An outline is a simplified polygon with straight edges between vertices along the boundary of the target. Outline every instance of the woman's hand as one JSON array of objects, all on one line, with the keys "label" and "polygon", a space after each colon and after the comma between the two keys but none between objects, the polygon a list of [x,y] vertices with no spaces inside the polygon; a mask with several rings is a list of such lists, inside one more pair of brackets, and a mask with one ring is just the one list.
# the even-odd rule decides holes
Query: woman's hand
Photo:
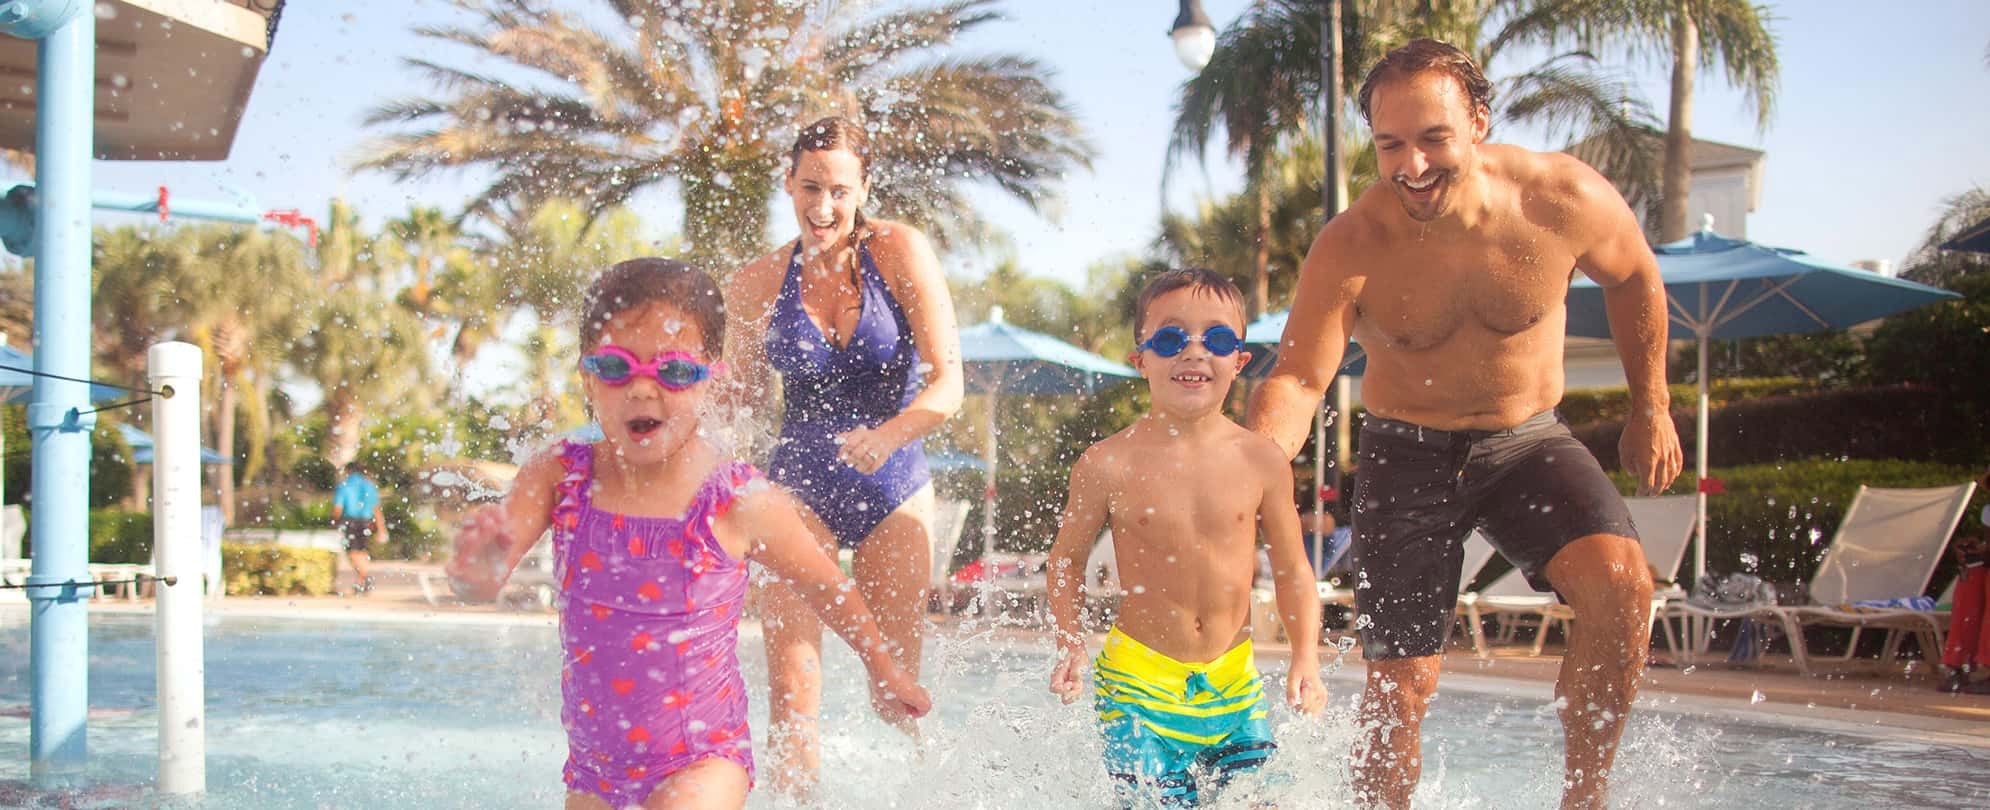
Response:
[{"label": "woman's hand", "polygon": [[866,475],[874,474],[905,442],[893,438],[883,425],[876,429],[859,427],[838,436],[840,447],[838,453],[840,461]]}]

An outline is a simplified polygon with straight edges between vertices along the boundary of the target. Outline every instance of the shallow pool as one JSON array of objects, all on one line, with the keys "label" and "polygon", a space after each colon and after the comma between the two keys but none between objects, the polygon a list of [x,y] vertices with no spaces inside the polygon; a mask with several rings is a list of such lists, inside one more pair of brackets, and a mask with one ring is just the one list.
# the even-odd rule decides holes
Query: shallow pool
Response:
[{"label": "shallow pool", "polygon": [[[559,726],[555,631],[548,626],[227,618],[212,619],[207,636],[209,794],[196,806],[222,808],[417,807],[552,807],[560,804],[564,737]],[[1049,651],[1031,638],[984,633],[937,642],[929,652],[929,683],[940,703],[921,747],[869,717],[853,656],[833,648],[824,745],[826,805],[855,808],[1049,808],[1105,806],[1108,795],[1087,708],[1060,706],[1044,689]],[[1636,713],[1619,760],[1615,797],[1621,807],[1990,807],[1990,751],[1750,723],[1680,711],[1689,703],[1657,700]],[[1559,795],[1559,725],[1543,700],[1499,696],[1446,686],[1426,728],[1426,766],[1417,806],[1449,808],[1552,807]],[[93,777],[102,784],[146,784],[155,774],[154,658],[150,617],[100,615],[92,619],[90,752]],[[1287,807],[1345,807],[1352,692],[1359,684],[1352,669],[1330,677],[1335,709],[1324,722],[1274,714],[1282,751],[1263,791]],[[18,613],[0,632],[0,707],[28,703],[28,627]],[[27,778],[28,721],[0,715],[0,784]],[[741,653],[754,694],[755,736],[765,734],[764,663],[757,637],[745,633]],[[756,792],[749,807],[778,807],[772,796]]]}]

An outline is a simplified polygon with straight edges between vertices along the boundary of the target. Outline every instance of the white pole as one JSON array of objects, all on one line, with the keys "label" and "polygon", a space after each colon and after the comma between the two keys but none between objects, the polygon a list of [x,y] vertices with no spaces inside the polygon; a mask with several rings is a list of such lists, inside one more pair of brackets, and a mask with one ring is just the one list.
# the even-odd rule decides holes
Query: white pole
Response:
[{"label": "white pole", "polygon": [[1707,336],[1703,333],[1698,340],[1698,404],[1696,442],[1696,482],[1698,519],[1696,529],[1696,539],[1695,586],[1706,572],[1707,519],[1707,494],[1703,486],[1708,473],[1709,390],[1709,349]]},{"label": "white pole", "polygon": [[996,530],[995,516],[997,493],[997,409],[1000,383],[999,379],[989,388],[985,429],[984,457],[985,469],[984,508],[982,516],[982,564],[986,566],[993,563],[989,558],[994,551]]},{"label": "white pole", "polygon": [[158,788],[164,794],[195,794],[205,792],[203,607],[200,523],[199,396],[203,359],[201,350],[190,343],[170,342],[152,346],[148,357],[152,390],[170,393],[153,397],[153,426],[155,433],[152,497],[157,574],[163,581],[155,584],[159,769]]}]

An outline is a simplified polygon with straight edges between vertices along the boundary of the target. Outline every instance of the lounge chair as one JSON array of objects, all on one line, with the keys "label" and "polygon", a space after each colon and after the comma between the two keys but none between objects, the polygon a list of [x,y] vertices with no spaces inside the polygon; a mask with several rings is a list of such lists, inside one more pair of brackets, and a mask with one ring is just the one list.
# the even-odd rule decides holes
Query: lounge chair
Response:
[{"label": "lounge chair", "polygon": [[[1509,641],[1515,629],[1523,623],[1537,626],[1531,654],[1540,655],[1547,634],[1557,622],[1565,626],[1575,618],[1573,610],[1552,593],[1536,592],[1517,568],[1497,578],[1471,600],[1461,597],[1460,606],[1475,627],[1489,614],[1501,620],[1501,641]],[[1656,579],[1667,583],[1675,579],[1693,533],[1698,505],[1694,496],[1628,497],[1625,501]],[[1685,597],[1685,593],[1674,585],[1655,590],[1649,615],[1656,616],[1668,602]],[[1490,654],[1481,642],[1483,633],[1475,634],[1475,650],[1481,658]],[[1666,625],[1668,646],[1677,651],[1677,639]]]},{"label": "lounge chair", "polygon": [[944,593],[948,585],[948,574],[972,504],[964,499],[936,499],[931,535],[932,549],[931,567],[932,573],[930,586],[935,594]]},{"label": "lounge chair", "polygon": [[1861,487],[1846,512],[1810,584],[1808,604],[1796,606],[1766,606],[1721,610],[1675,601],[1665,609],[1668,620],[1748,618],[1778,623],[1788,638],[1798,670],[1811,674],[1811,658],[1802,631],[1808,625],[1849,627],[1853,631],[1844,654],[1830,660],[1845,661],[1854,656],[1861,631],[1869,629],[1888,631],[1879,662],[1882,667],[1894,660],[1903,631],[1916,633],[1924,651],[1940,651],[1945,624],[1937,611],[1906,608],[1869,608],[1856,606],[1857,602],[1922,596],[1974,490],[1974,482],[1954,486],[1918,489],[1886,489]]},{"label": "lounge chair", "polygon": [[[1475,529],[1466,537],[1458,587],[1461,607],[1468,595],[1464,593],[1465,587],[1474,579],[1495,553],[1490,544]],[[1253,588],[1254,606],[1254,637],[1262,640],[1281,641],[1284,637],[1282,625],[1276,620],[1275,593],[1270,587]],[[1342,588],[1329,581],[1321,581],[1316,584],[1321,605],[1342,605],[1354,611],[1356,605],[1354,588]],[[1472,629],[1475,646],[1483,649],[1484,641],[1477,624],[1473,622]]]}]

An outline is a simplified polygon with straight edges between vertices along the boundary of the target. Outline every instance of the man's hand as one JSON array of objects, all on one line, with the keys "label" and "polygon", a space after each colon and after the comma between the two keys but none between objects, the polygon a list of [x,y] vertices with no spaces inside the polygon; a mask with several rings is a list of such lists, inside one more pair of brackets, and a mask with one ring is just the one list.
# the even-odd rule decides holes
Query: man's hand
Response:
[{"label": "man's hand", "polygon": [[1049,688],[1053,693],[1058,695],[1064,704],[1072,704],[1082,696],[1085,685],[1083,675],[1085,664],[1085,653],[1081,651],[1067,651],[1061,658],[1051,674]]},{"label": "man's hand", "polygon": [[1619,461],[1636,483],[1638,496],[1656,495],[1670,486],[1683,469],[1683,452],[1670,414],[1661,410],[1648,411],[1640,409],[1628,417],[1619,441]]}]

